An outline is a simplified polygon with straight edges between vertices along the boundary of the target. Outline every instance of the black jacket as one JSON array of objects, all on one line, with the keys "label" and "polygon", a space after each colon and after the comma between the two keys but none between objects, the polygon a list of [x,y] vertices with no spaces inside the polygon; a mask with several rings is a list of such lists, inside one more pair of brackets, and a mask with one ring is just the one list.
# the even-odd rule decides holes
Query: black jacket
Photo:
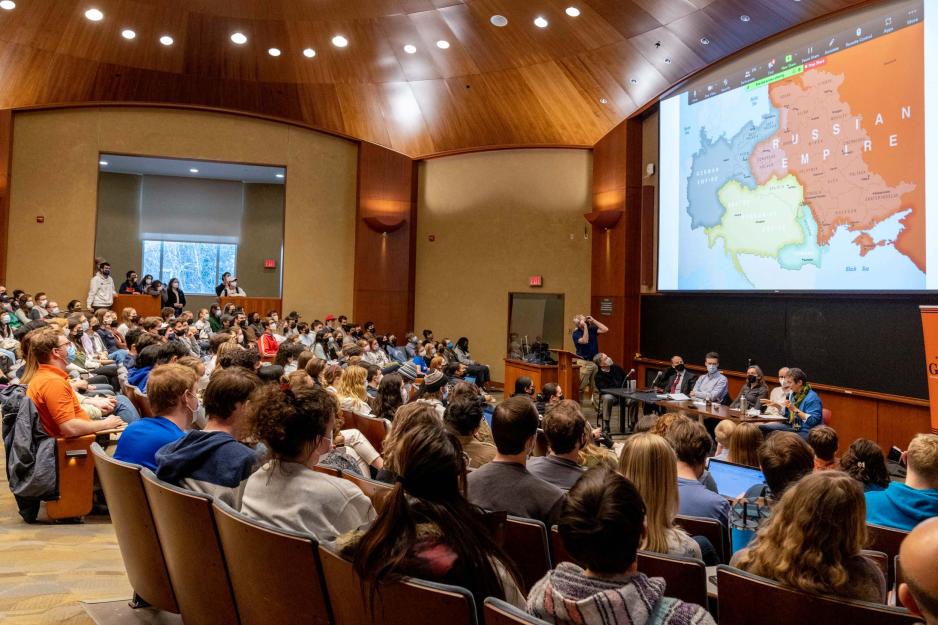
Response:
[{"label": "black jacket", "polygon": [[595,377],[595,382],[596,388],[600,391],[612,388],[622,388],[626,377],[626,373],[622,367],[614,363],[608,372],[603,371],[601,368],[597,370]]},{"label": "black jacket", "polygon": [[2,428],[9,486],[15,497],[20,514],[26,522],[34,522],[38,514],[40,501],[59,499],[55,440],[42,427],[35,404],[26,395],[26,387],[22,385],[11,385],[0,391],[0,405],[2,409]]},{"label": "black jacket", "polygon": [[[694,386],[697,376],[688,370],[685,369],[683,378],[680,387],[674,391],[688,395]],[[658,388],[663,388],[665,393],[670,393],[671,386],[677,373],[673,368],[669,368],[665,376],[658,384]]]}]

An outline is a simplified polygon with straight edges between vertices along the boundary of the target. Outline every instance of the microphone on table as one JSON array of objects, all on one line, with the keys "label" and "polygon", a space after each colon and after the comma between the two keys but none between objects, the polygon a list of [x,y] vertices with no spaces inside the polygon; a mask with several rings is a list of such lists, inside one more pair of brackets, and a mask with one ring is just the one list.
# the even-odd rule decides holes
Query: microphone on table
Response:
[{"label": "microphone on table", "polygon": [[658,383],[661,379],[664,374],[665,370],[660,370],[654,379],[651,385],[652,389],[658,386]]},{"label": "microphone on table", "polygon": [[631,376],[635,373],[635,369],[633,367],[626,375],[621,385],[620,384],[620,388],[624,388],[628,382]]}]

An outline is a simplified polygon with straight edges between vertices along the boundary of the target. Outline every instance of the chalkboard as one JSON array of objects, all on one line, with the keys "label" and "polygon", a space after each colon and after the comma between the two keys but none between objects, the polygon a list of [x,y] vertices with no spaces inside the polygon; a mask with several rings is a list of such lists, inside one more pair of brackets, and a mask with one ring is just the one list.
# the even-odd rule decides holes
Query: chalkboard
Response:
[{"label": "chalkboard", "polygon": [[702,364],[706,353],[712,350],[720,353],[722,368],[743,371],[750,359],[761,366],[767,375],[774,376],[781,365],[796,366],[805,370],[811,382],[927,399],[927,385],[924,367],[922,328],[918,305],[938,303],[938,296],[891,298],[865,298],[861,296],[800,297],[780,296],[693,295],[642,296],[640,350],[644,357],[665,360],[676,354],[682,355],[688,363]]}]

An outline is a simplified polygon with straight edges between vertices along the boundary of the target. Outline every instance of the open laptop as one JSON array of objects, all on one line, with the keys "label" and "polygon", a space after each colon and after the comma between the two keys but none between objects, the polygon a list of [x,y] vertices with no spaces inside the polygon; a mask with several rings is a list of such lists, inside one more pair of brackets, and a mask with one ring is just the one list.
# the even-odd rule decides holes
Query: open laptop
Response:
[{"label": "open laptop", "polygon": [[729,499],[734,499],[742,495],[752,486],[764,483],[764,474],[758,469],[714,458],[710,458],[708,465],[708,470],[716,482],[718,493]]}]

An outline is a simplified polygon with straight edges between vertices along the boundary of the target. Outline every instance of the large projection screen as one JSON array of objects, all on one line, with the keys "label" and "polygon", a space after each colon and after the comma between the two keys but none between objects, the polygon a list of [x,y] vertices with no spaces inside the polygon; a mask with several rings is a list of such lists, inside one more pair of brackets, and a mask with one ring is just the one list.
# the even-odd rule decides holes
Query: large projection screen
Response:
[{"label": "large projection screen", "polygon": [[807,29],[719,67],[684,84],[660,103],[660,182],[658,224],[658,290],[667,291],[921,291],[938,289],[938,22],[938,0],[881,3]]}]

